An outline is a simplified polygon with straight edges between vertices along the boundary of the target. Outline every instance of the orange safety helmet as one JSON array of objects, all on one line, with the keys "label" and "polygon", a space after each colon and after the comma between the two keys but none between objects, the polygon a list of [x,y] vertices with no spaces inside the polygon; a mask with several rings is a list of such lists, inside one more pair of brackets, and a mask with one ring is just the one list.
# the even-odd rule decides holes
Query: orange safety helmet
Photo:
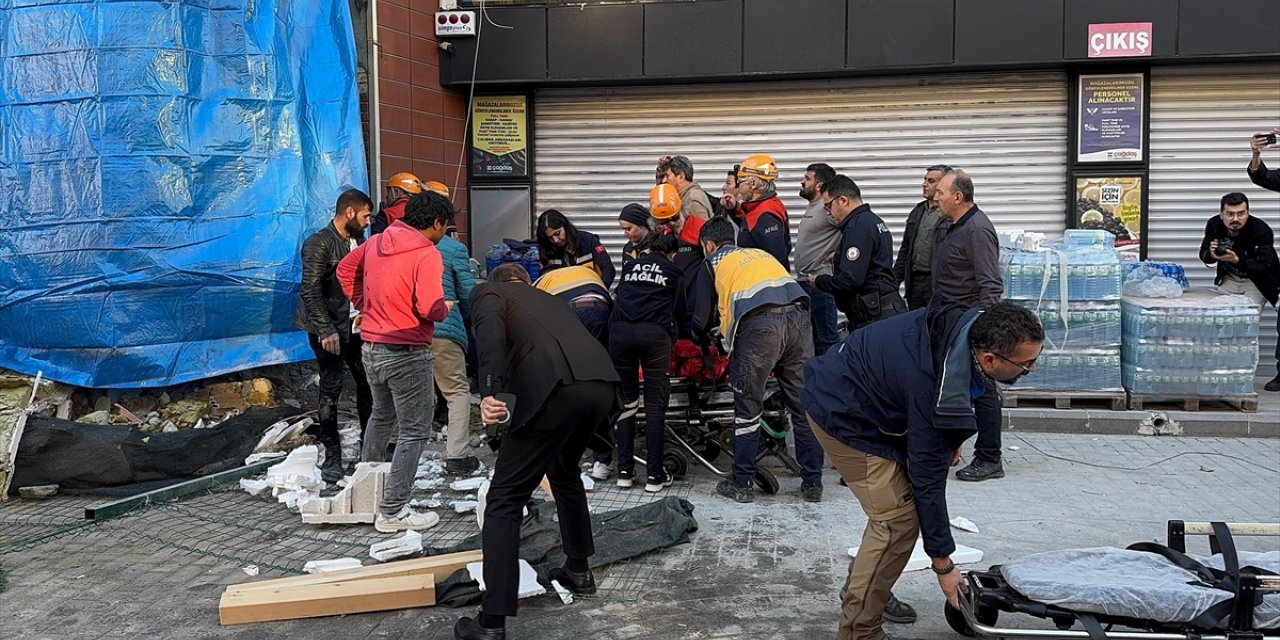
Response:
[{"label": "orange safety helmet", "polygon": [[438,181],[431,180],[422,183],[422,187],[429,191],[436,193],[446,198],[449,198],[449,190],[446,185]]},{"label": "orange safety helmet", "polygon": [[756,154],[748,157],[743,160],[739,166],[737,172],[737,178],[741,179],[751,177],[755,177],[765,181],[772,182],[778,177],[778,168],[775,161],[771,156],[762,154]]},{"label": "orange safety helmet", "polygon": [[401,172],[390,177],[386,183],[386,187],[391,188],[397,188],[411,194],[417,194],[421,192],[422,185],[418,178],[414,174],[406,172]]},{"label": "orange safety helmet", "polygon": [[672,185],[664,183],[655,186],[651,190],[649,198],[651,216],[657,220],[666,220],[677,217],[682,209],[683,203],[676,188]]}]

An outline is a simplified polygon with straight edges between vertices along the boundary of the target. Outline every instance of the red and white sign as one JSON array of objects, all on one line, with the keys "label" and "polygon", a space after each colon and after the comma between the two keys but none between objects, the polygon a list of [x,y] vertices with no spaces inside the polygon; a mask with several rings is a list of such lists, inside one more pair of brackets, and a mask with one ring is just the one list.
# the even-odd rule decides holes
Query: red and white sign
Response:
[{"label": "red and white sign", "polygon": [[1133,57],[1151,56],[1152,30],[1152,22],[1140,23],[1106,23],[1089,25],[1088,50],[1088,58]]}]

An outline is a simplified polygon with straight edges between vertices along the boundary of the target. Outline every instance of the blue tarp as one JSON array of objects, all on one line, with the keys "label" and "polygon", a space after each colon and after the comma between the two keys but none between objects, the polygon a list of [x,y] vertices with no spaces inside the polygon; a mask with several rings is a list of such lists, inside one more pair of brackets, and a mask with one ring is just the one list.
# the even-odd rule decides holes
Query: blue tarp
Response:
[{"label": "blue tarp", "polygon": [[0,366],[81,386],[138,387],[170,385],[252,367],[311,359],[305,336],[291,326],[300,284],[300,242],[330,219],[336,197],[346,185],[368,190],[348,0],[0,0]]}]

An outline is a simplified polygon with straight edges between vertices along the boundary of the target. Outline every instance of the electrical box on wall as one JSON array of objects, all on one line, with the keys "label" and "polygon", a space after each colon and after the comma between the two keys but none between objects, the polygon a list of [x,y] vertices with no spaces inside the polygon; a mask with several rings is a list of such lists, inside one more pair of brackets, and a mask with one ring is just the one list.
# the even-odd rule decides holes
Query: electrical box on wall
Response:
[{"label": "electrical box on wall", "polygon": [[447,36],[474,36],[477,32],[475,11],[439,11],[436,14],[435,33],[438,37]]}]

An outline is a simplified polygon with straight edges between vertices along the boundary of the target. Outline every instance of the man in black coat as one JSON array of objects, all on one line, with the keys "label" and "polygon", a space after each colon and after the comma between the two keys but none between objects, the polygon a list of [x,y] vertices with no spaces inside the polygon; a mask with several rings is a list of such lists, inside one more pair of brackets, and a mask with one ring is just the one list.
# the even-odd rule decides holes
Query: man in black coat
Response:
[{"label": "man in black coat", "polygon": [[372,410],[372,397],[361,359],[362,341],[357,330],[353,330],[355,311],[336,278],[336,267],[343,258],[364,240],[364,231],[370,225],[371,199],[358,189],[348,189],[339,196],[334,217],[326,226],[306,239],[301,250],[302,266],[301,299],[295,314],[294,325],[308,332],[310,346],[315,354],[319,373],[318,439],[325,448],[325,459],[321,475],[326,482],[336,482],[344,476],[336,408],[343,386],[343,366],[349,370],[356,384],[358,417],[363,432]]},{"label": "man in black coat", "polygon": [[[577,594],[593,594],[597,588],[587,560],[595,553],[586,496],[577,465],[592,437],[608,428],[619,405],[617,390],[619,378],[605,349],[584,329],[571,308],[555,297],[530,285],[529,277],[519,265],[509,264],[494,268],[489,281],[473,289],[471,311],[479,358],[482,423],[499,426],[501,441],[484,513],[483,544],[485,590],[478,619],[462,617],[455,626],[455,639],[505,639],[505,618],[517,614],[519,532],[523,508],[544,475],[549,479],[557,507],[566,566],[551,570],[551,578]],[[496,397],[500,394],[514,395],[514,408]]]}]

